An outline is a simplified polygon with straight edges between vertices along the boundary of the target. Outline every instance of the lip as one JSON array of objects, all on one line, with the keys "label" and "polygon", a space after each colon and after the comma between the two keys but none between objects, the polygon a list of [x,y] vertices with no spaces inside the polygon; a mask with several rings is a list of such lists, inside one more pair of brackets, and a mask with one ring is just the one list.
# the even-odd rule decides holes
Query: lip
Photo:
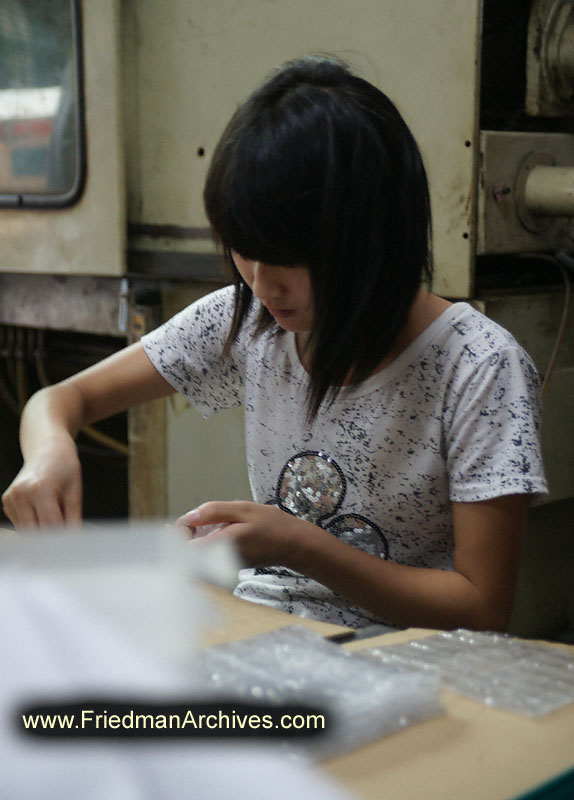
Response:
[{"label": "lip", "polygon": [[270,314],[275,317],[284,318],[289,317],[295,314],[295,310],[289,309],[279,309],[268,307],[268,310]]}]

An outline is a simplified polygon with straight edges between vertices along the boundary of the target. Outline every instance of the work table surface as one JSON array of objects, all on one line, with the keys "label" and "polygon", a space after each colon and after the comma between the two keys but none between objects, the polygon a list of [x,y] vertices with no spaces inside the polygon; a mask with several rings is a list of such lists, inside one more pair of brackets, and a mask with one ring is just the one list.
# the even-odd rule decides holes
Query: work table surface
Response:
[{"label": "work table surface", "polygon": [[[346,754],[322,763],[320,767],[356,797],[371,800],[421,800],[512,800],[574,767],[574,704],[535,719],[492,708],[444,689],[440,694],[446,714],[411,726]],[[288,625],[301,624],[324,636],[343,631],[339,626],[298,618],[236,598],[224,590],[207,587],[207,593],[220,613],[220,622],[207,634],[206,644],[217,644],[256,635]],[[404,631],[361,640],[342,645],[349,650],[394,644],[430,635],[434,631],[409,629]],[[568,651],[574,655],[574,647],[567,647]]]}]

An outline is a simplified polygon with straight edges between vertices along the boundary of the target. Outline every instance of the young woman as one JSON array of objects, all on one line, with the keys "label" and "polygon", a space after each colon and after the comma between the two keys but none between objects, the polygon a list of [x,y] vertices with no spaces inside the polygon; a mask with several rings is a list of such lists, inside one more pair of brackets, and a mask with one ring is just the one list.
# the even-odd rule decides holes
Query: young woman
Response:
[{"label": "young woman", "polygon": [[18,528],[78,522],[81,516],[81,476],[73,437],[82,426],[133,405],[180,391],[207,417],[221,408],[244,404],[249,470],[254,502],[208,502],[180,519],[187,526],[225,525],[209,535],[234,541],[247,567],[241,574],[236,594],[295,613],[358,627],[378,620],[393,625],[505,629],[512,607],[529,496],[545,491],[538,439],[538,383],[530,359],[508,333],[464,303],[451,304],[427,291],[431,276],[429,195],[419,149],[396,108],[385,95],[334,59],[313,57],[283,65],[239,107],[217,145],[203,194],[208,218],[234,275],[235,284],[201,299],[138,343],[90,369],[33,397],[23,416],[22,429],[23,469],[3,497],[6,513]]}]

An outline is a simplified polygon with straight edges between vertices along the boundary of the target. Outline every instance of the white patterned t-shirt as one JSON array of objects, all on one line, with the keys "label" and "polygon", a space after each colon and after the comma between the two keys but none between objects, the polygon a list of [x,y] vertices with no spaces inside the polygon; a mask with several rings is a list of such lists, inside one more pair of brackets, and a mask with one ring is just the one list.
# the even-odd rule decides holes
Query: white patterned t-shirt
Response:
[{"label": "white patterned t-shirt", "polygon": [[[319,525],[332,534],[372,554],[400,564],[450,570],[453,563],[452,503],[480,501],[511,494],[543,494],[546,490],[539,444],[540,409],[537,374],[529,357],[508,332],[464,302],[451,305],[389,365],[359,385],[343,388],[332,404],[324,403],[312,424],[306,420],[307,375],[300,362],[293,333],[274,330],[252,336],[257,302],[227,356],[220,355],[230,327],[233,308],[233,287],[226,287],[199,300],[142,339],[147,355],[163,377],[207,418],[220,409],[243,405],[250,486],[255,502],[270,503]],[[237,595],[296,614],[358,628],[378,619],[315,581],[279,566],[241,570]]]}]

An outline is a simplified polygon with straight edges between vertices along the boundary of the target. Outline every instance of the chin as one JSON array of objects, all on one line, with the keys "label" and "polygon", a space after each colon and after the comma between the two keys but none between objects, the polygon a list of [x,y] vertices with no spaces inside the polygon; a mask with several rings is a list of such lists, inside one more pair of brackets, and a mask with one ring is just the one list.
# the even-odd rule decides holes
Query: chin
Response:
[{"label": "chin", "polygon": [[310,331],[309,326],[295,321],[285,320],[282,321],[276,320],[277,325],[283,330],[288,332],[297,333],[309,333]]}]

